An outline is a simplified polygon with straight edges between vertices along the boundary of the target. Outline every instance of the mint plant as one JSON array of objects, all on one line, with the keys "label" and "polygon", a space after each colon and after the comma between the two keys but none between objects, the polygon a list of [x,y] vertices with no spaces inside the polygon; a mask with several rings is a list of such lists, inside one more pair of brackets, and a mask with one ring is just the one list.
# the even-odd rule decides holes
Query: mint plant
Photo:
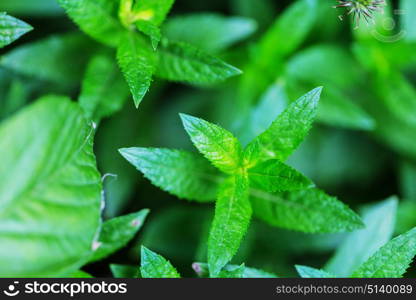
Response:
[{"label": "mint plant", "polygon": [[195,146],[204,157],[224,175],[217,175],[210,165],[202,161],[192,153],[182,151],[165,149],[127,148],[120,149],[120,153],[155,185],[179,197],[200,201],[214,200],[215,190],[217,194],[215,213],[208,240],[208,266],[212,277],[218,276],[223,268],[233,257],[237,251],[250,222],[253,211],[256,215],[272,225],[308,232],[333,232],[356,229],[362,226],[361,219],[339,201],[314,188],[310,180],[282,162],[296,149],[308,132],[315,117],[321,88],[317,88],[294,102],[276,118],[269,128],[257,137],[243,149],[239,141],[227,130],[198,118],[183,114],[181,116],[184,127]]},{"label": "mint plant", "polygon": [[[174,2],[173,0],[154,1],[150,0],[137,1],[129,0],[114,1],[110,0],[58,0],[68,14],[81,29],[96,40],[109,46],[117,48],[117,61],[130,88],[136,106],[137,108],[149,89],[154,75],[168,80],[188,82],[198,84],[209,84],[218,82],[241,73],[238,69],[186,43],[171,41],[162,37],[160,26],[164,21]],[[149,43],[146,37],[151,39]]]},{"label": "mint plant", "polygon": [[33,29],[30,25],[20,20],[8,15],[4,12],[0,12],[0,49],[8,45],[20,37]]}]

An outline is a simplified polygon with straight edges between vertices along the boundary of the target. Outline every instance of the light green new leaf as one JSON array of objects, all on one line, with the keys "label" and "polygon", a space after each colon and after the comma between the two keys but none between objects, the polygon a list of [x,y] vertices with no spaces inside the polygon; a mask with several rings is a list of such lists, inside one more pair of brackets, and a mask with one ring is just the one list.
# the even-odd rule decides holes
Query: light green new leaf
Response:
[{"label": "light green new leaf", "polygon": [[228,131],[219,126],[198,118],[184,114],[180,114],[181,119],[185,129],[195,146],[212,164],[225,173],[234,173],[236,169],[241,166],[242,150],[240,142]]},{"label": "light green new leaf", "polygon": [[205,159],[198,154],[184,151],[176,150],[152,148],[124,148],[119,150],[122,156],[140,171],[155,185],[163,190],[173,194],[180,198],[202,202],[214,201],[216,197],[218,186],[222,179],[222,177],[216,169]]},{"label": "light green new leaf", "polygon": [[399,278],[403,276],[416,254],[416,228],[415,228],[393,239],[382,247],[357,269],[353,272],[352,277],[363,278]]},{"label": "light green new leaf", "polygon": [[316,17],[316,9],[317,5],[316,0],[300,0],[295,2],[281,15],[280,15],[272,26],[261,39],[258,46],[259,48],[259,60],[263,62],[263,65],[267,65],[267,63],[273,63],[280,58],[289,54],[295,50],[301,45],[312,28]]},{"label": "light green new leaf", "polygon": [[10,16],[3,12],[0,12],[0,48],[10,44],[16,40],[20,37],[33,29],[31,26],[24,22],[11,16]]},{"label": "light green new leaf", "polygon": [[404,38],[408,41],[412,42],[416,41],[416,2],[412,0],[400,0],[400,10],[404,13],[400,16],[401,18],[401,25],[403,31],[404,29],[405,33]]},{"label": "light green new leaf", "polygon": [[228,17],[217,14],[209,13],[198,13],[173,17],[168,19],[163,27],[163,34],[170,40],[184,42],[198,47],[210,53],[219,52],[244,39],[251,35],[257,28],[256,22],[248,18],[240,17]]},{"label": "light green new leaf", "polygon": [[105,222],[102,227],[98,241],[94,246],[94,252],[89,262],[94,262],[102,259],[112,254],[126,245],[137,233],[141,227],[149,212],[149,209],[144,209],[139,212],[111,219]]},{"label": "light green new leaf", "polygon": [[246,232],[251,218],[252,211],[248,196],[248,180],[246,175],[235,175],[227,180],[223,183],[218,194],[218,198],[216,203],[215,214],[208,240],[208,264],[211,277],[217,277],[222,269],[232,258],[235,255]]},{"label": "light green new leaf", "polygon": [[0,128],[0,145],[3,161],[0,165],[0,242],[0,276],[5,277],[36,277],[65,276],[79,269],[87,260],[92,250],[92,246],[100,225],[101,199],[101,177],[97,170],[92,147],[93,130],[91,125],[87,123],[81,108],[66,97],[49,96],[40,99],[3,123]]},{"label": "light green new leaf", "polygon": [[317,189],[309,189],[290,192],[276,193],[272,193],[256,188],[250,188],[250,198],[253,209],[254,215],[270,225],[310,233],[329,233],[355,230],[364,227],[360,217],[345,205],[334,197],[332,197]]},{"label": "light green new leaf", "polygon": [[353,271],[363,263],[383,245],[390,240],[394,230],[397,207],[397,197],[392,197],[382,202],[368,207],[364,210],[362,218],[365,225],[363,229],[350,233],[338,248],[335,254],[328,263],[325,268],[328,272],[335,274],[341,277],[346,277],[351,275]]},{"label": "light green new leaf", "polygon": [[310,188],[314,186],[313,182],[302,174],[289,166],[277,160],[269,160],[259,164],[248,170],[248,173],[250,182],[250,186],[257,187],[268,192],[289,191]]},{"label": "light green new leaf", "polygon": [[141,248],[141,266],[140,270],[142,278],[180,278],[180,276],[176,269],[171,265],[171,263],[161,256],[143,246]]},{"label": "light green new leaf", "polygon": [[251,142],[249,144],[246,148],[255,147],[259,147],[259,153],[258,160],[261,161],[274,158],[283,161],[296,149],[306,136],[315,118],[322,88],[316,88],[289,105],[275,120],[266,131],[261,134]]},{"label": "light green new leaf", "polygon": [[180,42],[170,42],[164,38],[158,50],[158,58],[159,62],[157,72],[156,74],[160,77],[168,80],[185,82],[204,85],[211,84],[223,81],[227,78],[241,74],[240,70],[226,63],[219,59],[208,54],[203,51],[198,49],[191,45]]},{"label": "light green new leaf", "polygon": [[156,65],[154,54],[138,36],[132,33],[130,34],[125,34],[121,40],[118,48],[117,55],[118,62],[132,93],[135,105],[138,107],[143,98],[149,89],[151,84],[153,74],[155,70],[155,63]]},{"label": "light green new leaf", "polygon": [[139,1],[135,1],[135,4],[133,8],[134,14],[140,18],[141,20],[145,20],[150,22],[158,26],[160,26],[164,21],[171,8],[175,1],[176,0],[141,0]]},{"label": "light green new leaf", "polygon": [[299,265],[297,265],[295,266],[298,273],[302,278],[334,278],[337,277],[325,271],[320,269],[316,269],[311,267]]},{"label": "light green new leaf", "polygon": [[111,264],[110,267],[110,269],[115,279],[116,278],[136,278],[140,277],[139,274],[140,272],[138,267],[127,265]]},{"label": "light green new leaf", "polygon": [[128,95],[128,89],[121,73],[117,65],[114,60],[106,55],[99,54],[92,58],[87,68],[82,85],[82,89],[79,98],[80,105],[85,111],[87,117],[97,122],[103,118],[111,115],[121,109]]},{"label": "light green new leaf", "polygon": [[[223,271],[222,269],[221,273],[225,272],[234,271],[238,269],[244,266],[241,276],[239,277],[242,278],[279,278],[275,274],[271,273],[261,270],[249,267],[245,267],[243,264],[242,266],[234,265],[229,264],[229,265],[224,266]],[[208,265],[209,264],[196,262],[192,264],[192,267],[196,273],[199,277],[209,277],[209,272]]]},{"label": "light green new leaf", "polygon": [[81,34],[71,34],[56,35],[17,47],[4,55],[0,61],[1,66],[14,71],[25,76],[32,77],[61,85],[78,85],[84,71],[84,66],[90,54],[95,47],[91,41]]},{"label": "light green new leaf", "polygon": [[84,32],[100,42],[113,47],[116,47],[124,30],[118,18],[119,0],[58,0],[59,4],[63,7],[69,16]]}]

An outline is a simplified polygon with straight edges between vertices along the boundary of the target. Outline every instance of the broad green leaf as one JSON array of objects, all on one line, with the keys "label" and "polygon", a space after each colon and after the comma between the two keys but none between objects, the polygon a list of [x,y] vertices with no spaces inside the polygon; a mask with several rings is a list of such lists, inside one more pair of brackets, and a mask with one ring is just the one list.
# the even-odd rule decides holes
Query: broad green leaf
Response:
[{"label": "broad green leaf", "polygon": [[135,267],[136,266],[125,265],[115,264],[111,264],[110,267],[112,273],[115,279],[116,278],[138,278],[139,276],[139,268]]},{"label": "broad green leaf", "polygon": [[213,201],[216,197],[218,186],[222,180],[222,177],[216,169],[210,165],[208,161],[199,155],[194,153],[177,150],[150,148],[124,148],[119,150],[122,156],[140,171],[155,185],[168,192],[181,198],[203,202]]},{"label": "broad green leaf", "polygon": [[225,173],[234,173],[241,165],[242,148],[240,142],[228,131],[219,126],[198,118],[184,114],[180,114],[181,119],[185,129],[195,146],[212,164]]},{"label": "broad green leaf", "polygon": [[33,29],[30,25],[3,12],[0,12],[0,48],[10,44],[16,40],[20,37]]},{"label": "broad green leaf", "polygon": [[393,239],[382,247],[357,269],[353,272],[352,277],[365,278],[399,278],[403,276],[416,254],[416,228],[415,228]]},{"label": "broad green leaf", "polygon": [[218,194],[218,198],[216,203],[215,214],[208,240],[208,263],[211,277],[217,277],[222,269],[235,255],[246,232],[251,218],[252,210],[248,198],[248,180],[245,175],[235,175],[224,182],[220,188]]},{"label": "broad green leaf", "polygon": [[50,96],[40,99],[3,123],[0,128],[0,146],[3,162],[0,166],[0,231],[0,274],[4,277],[42,277],[67,275],[79,269],[88,259],[91,253],[93,242],[100,227],[101,187],[101,177],[97,170],[92,148],[93,128],[85,119],[81,108],[66,97]]},{"label": "broad green leaf", "polygon": [[93,276],[88,273],[81,270],[77,271],[73,273],[69,276],[67,277],[70,278],[93,278]]},{"label": "broad green leaf", "polygon": [[[237,270],[243,266],[244,266],[240,278],[276,278],[278,277],[274,274],[261,270],[249,267],[245,267],[244,265],[240,266],[236,265],[233,265],[227,264],[220,273],[226,272],[233,271]],[[208,277],[209,273],[208,264],[204,263],[197,262],[192,264],[192,267],[196,273],[199,277]]]},{"label": "broad green leaf", "polygon": [[115,0],[58,0],[59,4],[63,7],[69,16],[84,32],[100,42],[113,47],[116,47],[124,30],[118,18],[119,1]]},{"label": "broad green leaf", "polygon": [[171,263],[161,256],[143,246],[141,248],[141,265],[140,270],[142,278],[180,278],[180,276],[176,269],[171,265]]},{"label": "broad green leaf", "polygon": [[328,272],[335,274],[341,277],[346,277],[351,275],[354,270],[364,262],[382,246],[390,240],[394,230],[397,206],[397,198],[393,197],[378,204],[366,208],[363,212],[362,218],[365,225],[364,229],[358,230],[349,234],[343,242],[338,248],[335,254],[328,263],[325,268]]},{"label": "broad green leaf", "polygon": [[149,209],[144,209],[136,213],[114,218],[104,222],[98,239],[94,246],[94,252],[89,262],[94,262],[102,259],[112,254],[126,245],[137,233],[142,226],[144,221],[149,213]]},{"label": "broad green leaf", "polygon": [[360,217],[345,205],[334,197],[329,196],[323,192],[317,189],[309,189],[297,191],[280,193],[272,193],[256,188],[250,188],[250,198],[255,216],[261,219],[270,225],[310,233],[329,233],[355,230],[364,227]]},{"label": "broad green leaf", "polygon": [[256,22],[248,18],[240,17],[228,17],[217,14],[209,13],[199,13],[172,17],[168,19],[166,23],[163,27],[163,34],[170,40],[183,42],[194,45],[211,53],[219,52],[244,39],[251,35],[257,28]]},{"label": "broad green leaf", "polygon": [[128,89],[117,65],[114,60],[106,55],[99,54],[92,58],[87,68],[82,85],[82,89],[79,98],[80,105],[85,111],[87,117],[95,121],[99,121],[104,117],[110,116],[121,109],[128,95]]},{"label": "broad green leaf", "polygon": [[43,16],[53,16],[65,14],[63,10],[55,0],[39,0],[35,1],[31,0],[18,0],[20,1],[12,0],[2,0],[0,3],[0,11],[5,11],[13,15],[24,16],[36,17]]},{"label": "broad green leaf", "polygon": [[270,126],[270,127],[253,140],[247,147],[259,147],[259,153],[258,160],[261,161],[275,158],[283,161],[287,159],[292,152],[296,149],[306,136],[315,118],[319,100],[322,88],[316,88],[289,105],[275,120]]},{"label": "broad green leaf", "polygon": [[401,21],[401,29],[405,32],[404,37],[407,41],[411,41],[412,42],[416,41],[416,14],[415,16],[416,8],[416,2],[411,0],[400,0],[400,9],[402,13],[401,17],[400,15]]},{"label": "broad green leaf", "polygon": [[316,17],[316,0],[300,0],[295,2],[277,18],[275,22],[264,35],[260,41],[258,47],[258,58],[262,63],[262,65],[272,64],[276,61],[296,50],[304,41],[312,28]]},{"label": "broad green leaf", "polygon": [[137,35],[132,33],[128,34],[125,34],[121,40],[117,52],[117,59],[123,73],[132,93],[135,105],[138,107],[143,98],[149,89],[152,80],[152,76],[155,70],[156,61],[155,60],[154,54]]},{"label": "broad green leaf", "polygon": [[94,50],[95,46],[90,41],[80,34],[74,34],[56,35],[40,40],[20,46],[5,54],[0,61],[1,66],[26,76],[43,80],[56,84],[65,85],[74,85],[79,83],[79,78],[81,78],[84,71],[84,66],[88,59],[90,53]]},{"label": "broad green leaf", "polygon": [[156,75],[167,80],[187,82],[190,83],[207,85],[223,81],[227,78],[241,74],[240,70],[226,63],[219,59],[208,54],[203,51],[198,49],[191,45],[180,42],[169,42],[168,40],[164,39],[158,49],[158,60],[159,62]]},{"label": "broad green leaf", "polygon": [[316,269],[311,267],[299,265],[297,265],[295,266],[298,273],[302,278],[335,278],[335,276],[325,271],[320,269]]},{"label": "broad green leaf", "polygon": [[258,187],[263,190],[270,192],[299,190],[302,189],[310,188],[314,186],[310,179],[306,178],[305,176],[289,166],[277,160],[268,160],[253,167],[248,170],[250,185],[254,187]]}]

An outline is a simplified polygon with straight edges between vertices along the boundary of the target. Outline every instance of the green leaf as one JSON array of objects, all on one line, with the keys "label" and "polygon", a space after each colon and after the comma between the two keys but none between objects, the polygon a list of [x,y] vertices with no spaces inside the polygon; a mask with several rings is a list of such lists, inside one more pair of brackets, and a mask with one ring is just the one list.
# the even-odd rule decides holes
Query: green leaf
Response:
[{"label": "green leaf", "polygon": [[77,270],[86,262],[92,251],[92,245],[100,226],[101,198],[101,177],[97,170],[92,147],[93,129],[84,118],[82,109],[65,97],[49,96],[40,99],[3,123],[0,128],[0,145],[3,161],[0,165],[0,233],[0,275],[4,277],[40,277],[68,275]]},{"label": "green leaf", "polygon": [[267,65],[267,63],[272,63],[291,53],[299,47],[304,41],[314,24],[316,17],[316,10],[317,4],[315,0],[301,0],[295,2],[277,18],[275,22],[262,38],[259,43],[258,56],[263,63],[263,65]]},{"label": "green leaf", "polygon": [[[249,267],[245,267],[244,264],[240,266],[228,264],[222,269],[221,273],[238,270],[242,267],[243,267],[242,273],[240,277],[238,278],[277,278],[276,274],[271,273],[261,270]],[[204,263],[196,262],[192,264],[192,267],[196,273],[199,277],[205,277],[209,276],[209,273],[208,264]]]},{"label": "green leaf", "polygon": [[13,15],[26,16],[34,17],[47,16],[53,16],[65,14],[63,10],[55,0],[39,0],[35,1],[31,0],[18,0],[20,1],[12,0],[2,0],[0,3],[0,11],[5,11]]},{"label": "green leaf", "polygon": [[297,265],[295,266],[298,273],[302,278],[335,278],[335,276],[325,271],[320,269],[316,269],[311,267],[299,265]]},{"label": "green leaf", "polygon": [[81,270],[80,270],[78,271],[77,271],[73,273],[69,276],[67,277],[70,278],[94,278],[93,276],[88,273],[85,272]]},{"label": "green leaf", "polygon": [[154,54],[143,42],[137,35],[132,33],[130,34],[126,34],[121,40],[118,48],[117,55],[118,62],[132,93],[135,105],[138,107],[143,98],[149,89],[151,84],[153,74],[155,70],[155,63],[156,65]]},{"label": "green leaf", "polygon": [[246,232],[251,218],[252,210],[248,198],[248,180],[246,175],[235,175],[224,182],[221,187],[218,193],[218,198],[216,203],[215,214],[208,240],[208,263],[211,277],[217,277],[222,269],[232,258],[235,255]]},{"label": "green leaf", "polygon": [[319,100],[322,88],[316,88],[310,92],[289,105],[275,120],[266,131],[261,134],[250,143],[246,148],[259,147],[259,155],[257,159],[261,161],[275,158],[283,161],[287,159],[292,152],[296,149],[306,136],[315,118]]},{"label": "green leaf", "polygon": [[121,109],[128,95],[128,90],[124,80],[114,60],[106,55],[99,54],[92,58],[87,68],[82,85],[82,89],[79,98],[80,105],[85,111],[88,118],[92,119],[96,122],[101,120],[104,117],[110,116]]},{"label": "green leaf", "polygon": [[145,34],[150,37],[152,46],[154,50],[156,50],[160,41],[162,36],[160,28],[158,27],[154,24],[150,22],[144,20],[140,20],[135,23],[138,29]]},{"label": "green leaf", "polygon": [[175,1],[176,0],[139,0],[141,1],[136,1],[133,10],[135,15],[138,16],[141,20],[145,20],[150,22],[156,25],[156,26],[160,26],[164,21],[171,8]]},{"label": "green leaf", "polygon": [[159,48],[158,49],[158,56],[159,62],[156,75],[164,79],[205,85],[221,82],[230,77],[241,74],[240,70],[226,63],[219,59],[208,54],[203,51],[198,49],[191,45],[180,42],[170,42],[165,39],[163,39]]},{"label": "green leaf", "polygon": [[416,164],[411,161],[403,161],[400,165],[400,190],[403,197],[409,199],[416,200],[416,185],[414,184],[416,181]]},{"label": "green leaf", "polygon": [[112,254],[126,245],[137,233],[142,226],[149,212],[149,209],[144,209],[138,212],[123,216],[114,218],[107,221],[103,224],[98,241],[94,246],[94,252],[89,262],[94,262],[102,259]]},{"label": "green leaf", "polygon": [[110,267],[112,273],[115,279],[116,278],[138,278],[139,276],[139,268],[135,267],[136,266],[125,265],[115,264],[111,264]]},{"label": "green leaf", "polygon": [[409,0],[400,0],[400,10],[404,13],[400,16],[401,20],[401,24],[402,30],[406,31],[405,32],[404,37],[407,41],[411,41],[412,42],[416,41],[416,14],[415,16],[416,9],[416,5],[415,1]]},{"label": "green leaf", "polygon": [[63,7],[69,16],[84,32],[100,42],[113,47],[116,47],[124,30],[118,18],[119,1],[115,0],[58,0],[59,4]]},{"label": "green leaf", "polygon": [[310,233],[329,233],[355,230],[364,227],[360,217],[345,205],[334,197],[332,197],[317,189],[309,189],[297,191],[280,193],[272,193],[259,189],[251,188],[250,193],[250,198],[255,216],[261,219],[270,225]]},{"label": "green leaf", "polygon": [[119,150],[122,156],[140,171],[155,185],[164,190],[180,198],[202,202],[206,202],[215,200],[219,183],[222,181],[222,177],[216,169],[209,164],[209,162],[197,154],[185,151],[153,148],[124,148]]},{"label": "green leaf", "polygon": [[351,275],[354,270],[364,262],[382,246],[390,240],[394,230],[397,207],[397,197],[392,197],[382,202],[368,207],[364,210],[362,218],[366,228],[350,233],[338,248],[335,254],[328,263],[325,268],[328,272],[335,274],[341,277],[346,277]]},{"label": "green leaf", "polygon": [[184,42],[198,47],[210,53],[219,52],[248,37],[255,31],[257,27],[256,22],[248,18],[240,17],[227,17],[219,14],[207,13],[199,13],[172,17],[168,19],[166,23],[163,27],[163,34],[170,40]]},{"label": "green leaf", "polygon": [[234,173],[241,165],[242,150],[241,145],[237,139],[228,131],[219,126],[198,118],[184,114],[180,114],[181,119],[185,129],[195,146],[212,164],[225,173]]},{"label": "green leaf", "polygon": [[244,263],[239,266],[232,266],[228,265],[228,268],[225,268],[219,273],[218,278],[243,278],[245,268]]},{"label": "green leaf", "polygon": [[297,171],[289,166],[277,160],[268,160],[253,167],[248,170],[250,185],[254,187],[258,187],[263,190],[270,192],[299,190],[314,187],[313,182]]},{"label": "green leaf", "polygon": [[0,12],[0,48],[10,44],[25,34],[33,29],[30,25],[3,12]]},{"label": "green leaf", "polygon": [[180,278],[180,276],[176,269],[171,265],[171,263],[161,256],[143,246],[141,248],[141,266],[140,271],[143,278]]},{"label": "green leaf", "polygon": [[416,254],[416,228],[415,228],[393,239],[382,247],[357,269],[353,272],[352,277],[365,278],[399,278],[403,276]]},{"label": "green leaf", "polygon": [[96,47],[90,41],[80,34],[72,34],[54,35],[47,38],[23,45],[16,48],[9,52],[1,58],[0,62],[1,66],[14,71],[18,73],[32,78],[36,78],[57,84],[64,85],[72,85],[79,84],[79,78],[81,78],[84,71],[84,66],[88,59],[89,55]]}]

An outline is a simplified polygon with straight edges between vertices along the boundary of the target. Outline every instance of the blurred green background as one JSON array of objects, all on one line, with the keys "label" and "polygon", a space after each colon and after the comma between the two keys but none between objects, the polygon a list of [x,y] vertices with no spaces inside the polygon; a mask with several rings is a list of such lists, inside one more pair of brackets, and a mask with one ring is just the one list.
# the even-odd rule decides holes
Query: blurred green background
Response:
[{"label": "blurred green background", "polygon": [[[102,174],[117,174],[104,179],[107,218],[149,207],[151,213],[138,237],[125,249],[104,261],[88,266],[86,270],[96,276],[110,276],[108,263],[137,264],[140,244],[144,245],[170,259],[184,276],[194,276],[190,264],[195,261],[205,261],[207,232],[212,216],[212,207],[180,200],[154,187],[118,154],[117,148],[136,146],[193,149],[180,123],[179,112],[195,115],[220,124],[247,142],[262,130],[290,102],[316,86],[325,86],[317,121],[309,136],[288,162],[314,180],[318,187],[337,197],[358,211],[365,205],[375,203],[394,195],[400,197],[394,234],[401,234],[416,225],[416,4],[414,0],[390,1],[384,15],[377,16],[375,25],[362,24],[356,31],[348,19],[340,21],[338,17],[344,11],[331,8],[337,1],[327,0],[225,0],[200,1],[180,0],[175,4],[165,27],[165,34],[196,44],[244,71],[242,75],[215,86],[193,86],[156,80],[139,109],[135,110],[132,99],[127,99],[122,110],[101,123],[98,129],[95,147],[99,168]],[[6,118],[39,96],[49,93],[67,94],[76,99],[89,57],[97,51],[109,51],[80,32],[54,0],[0,0],[0,9],[31,24],[34,30],[0,52],[0,120]],[[309,235],[278,229],[255,221],[234,261],[273,272],[283,277],[295,275],[294,263],[322,267],[342,240],[344,235]],[[249,18],[229,28],[229,34],[235,34],[235,40],[222,40],[221,33],[208,22],[206,26],[191,26],[186,30],[175,28],[175,23],[185,15],[206,13]],[[416,275],[414,267],[407,275]]]}]

